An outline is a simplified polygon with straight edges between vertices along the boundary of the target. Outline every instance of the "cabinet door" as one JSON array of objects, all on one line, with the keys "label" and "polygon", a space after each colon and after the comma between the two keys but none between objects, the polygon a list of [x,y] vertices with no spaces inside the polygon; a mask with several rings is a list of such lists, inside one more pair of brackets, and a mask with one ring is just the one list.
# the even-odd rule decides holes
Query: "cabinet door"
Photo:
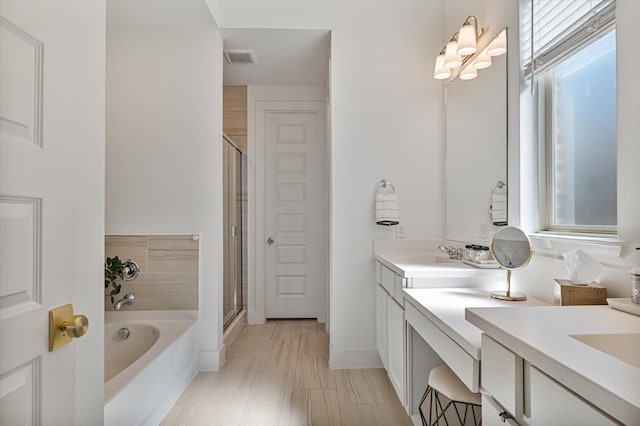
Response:
[{"label": "cabinet door", "polygon": [[406,341],[406,337],[404,315],[404,309],[399,305],[389,296],[387,299],[387,371],[390,379],[403,406],[406,406],[405,371],[406,362],[405,357]]},{"label": "cabinet door", "polygon": [[560,425],[570,425],[597,426],[611,425],[618,424],[594,406],[548,376],[535,368],[531,368],[531,420],[533,425],[543,425],[547,426]]},{"label": "cabinet door", "polygon": [[376,348],[381,361],[385,369],[389,369],[387,367],[387,300],[388,296],[387,293],[381,285],[377,283],[376,288]]},{"label": "cabinet door", "polygon": [[510,413],[517,418],[522,418],[524,398],[523,392],[524,388],[523,377],[523,359],[512,352],[485,334],[481,335],[482,348],[481,379],[483,388]]},{"label": "cabinet door", "polygon": [[486,394],[482,394],[482,422],[483,426],[495,426],[514,425],[519,424],[514,419],[510,418],[505,410],[492,398]]}]

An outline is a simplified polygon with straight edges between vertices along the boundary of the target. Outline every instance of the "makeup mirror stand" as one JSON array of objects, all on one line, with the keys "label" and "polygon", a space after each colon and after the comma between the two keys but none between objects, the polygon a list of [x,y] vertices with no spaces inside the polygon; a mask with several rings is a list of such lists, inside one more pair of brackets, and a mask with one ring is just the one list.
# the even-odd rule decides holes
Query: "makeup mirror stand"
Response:
[{"label": "makeup mirror stand", "polygon": [[491,297],[502,300],[513,301],[523,301],[527,299],[526,294],[519,292],[511,292],[510,288],[511,282],[511,276],[512,270],[507,268],[507,287],[506,291],[495,291],[491,292]]}]

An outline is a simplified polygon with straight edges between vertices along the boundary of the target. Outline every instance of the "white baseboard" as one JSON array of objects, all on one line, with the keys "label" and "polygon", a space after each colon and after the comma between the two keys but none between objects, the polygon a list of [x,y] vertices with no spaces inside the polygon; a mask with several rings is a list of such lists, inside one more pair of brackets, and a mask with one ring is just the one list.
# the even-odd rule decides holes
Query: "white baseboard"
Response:
[{"label": "white baseboard", "polygon": [[223,344],[222,348],[218,351],[200,351],[198,359],[198,366],[200,371],[219,371],[222,366],[223,366],[225,359],[226,346]]},{"label": "white baseboard", "polygon": [[369,368],[382,368],[383,366],[376,351],[339,351],[331,350],[330,353],[329,365],[331,369],[346,369]]}]

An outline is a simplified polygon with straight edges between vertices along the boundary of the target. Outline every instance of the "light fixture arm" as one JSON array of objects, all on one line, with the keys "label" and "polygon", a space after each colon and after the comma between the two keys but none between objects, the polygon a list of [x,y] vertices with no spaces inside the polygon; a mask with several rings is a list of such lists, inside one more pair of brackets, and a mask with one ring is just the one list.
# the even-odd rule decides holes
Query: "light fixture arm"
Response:
[{"label": "light fixture arm", "polygon": [[471,25],[472,22],[469,20],[473,20],[474,29],[475,29],[476,38],[480,37],[484,31],[484,29],[482,28],[478,29],[478,20],[476,16],[470,15],[465,20],[463,24],[463,26],[467,25]]}]

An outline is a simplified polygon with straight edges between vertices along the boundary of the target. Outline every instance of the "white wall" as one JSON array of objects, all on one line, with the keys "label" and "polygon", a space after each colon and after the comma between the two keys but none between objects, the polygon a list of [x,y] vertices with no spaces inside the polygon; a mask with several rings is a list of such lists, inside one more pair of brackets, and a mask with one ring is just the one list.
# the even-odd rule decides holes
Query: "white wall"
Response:
[{"label": "white wall", "polygon": [[123,234],[191,233],[200,235],[200,369],[216,369],[223,360],[221,303],[222,289],[222,40],[204,2],[109,2],[107,8],[107,85],[106,124],[107,128],[106,175],[106,233]]},{"label": "white wall", "polygon": [[332,31],[331,52],[331,210],[331,294],[330,299],[331,367],[360,367],[380,365],[375,349],[374,317],[375,305],[375,278],[372,254],[372,239],[395,237],[395,229],[375,226],[373,205],[376,184],[383,178],[390,180],[398,190],[401,218],[407,238],[440,238],[442,234],[442,85],[431,78],[434,57],[441,46],[442,4],[437,2],[391,1],[372,2],[364,1],[327,1],[285,2],[242,1],[238,2],[219,2],[220,28],[276,28],[327,29]]}]

